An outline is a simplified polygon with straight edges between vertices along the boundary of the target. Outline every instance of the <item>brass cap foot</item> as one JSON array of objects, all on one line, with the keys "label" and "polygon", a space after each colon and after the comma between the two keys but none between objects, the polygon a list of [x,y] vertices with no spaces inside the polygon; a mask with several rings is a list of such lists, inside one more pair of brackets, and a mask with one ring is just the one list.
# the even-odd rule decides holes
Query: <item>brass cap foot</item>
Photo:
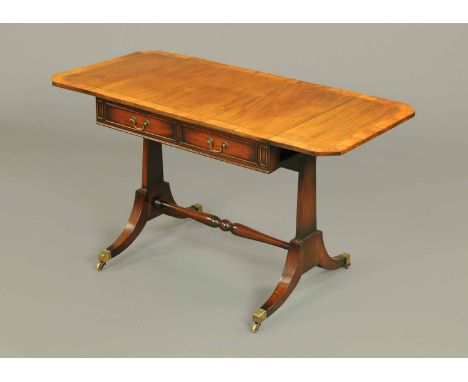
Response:
[{"label": "brass cap foot", "polygon": [[263,309],[259,308],[253,314],[253,320],[252,327],[251,329],[253,333],[256,333],[261,325],[261,324],[267,317],[267,311]]},{"label": "brass cap foot", "polygon": [[343,253],[339,255],[339,256],[345,259],[345,261],[344,268],[348,269],[351,264],[351,255],[348,253]]},{"label": "brass cap foot", "polygon": [[109,250],[102,250],[98,255],[98,261],[96,265],[96,269],[99,271],[101,271],[105,265],[107,261],[108,261],[112,258],[111,253]]}]

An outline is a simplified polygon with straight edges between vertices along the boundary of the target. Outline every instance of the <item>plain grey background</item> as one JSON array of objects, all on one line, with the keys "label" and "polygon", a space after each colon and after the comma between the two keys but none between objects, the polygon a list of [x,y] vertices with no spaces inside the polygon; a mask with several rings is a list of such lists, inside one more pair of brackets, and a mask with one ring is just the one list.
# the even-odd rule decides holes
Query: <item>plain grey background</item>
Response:
[{"label": "plain grey background", "polygon": [[[268,356],[431,357],[468,355],[468,171],[466,166],[468,85],[468,25],[0,25],[0,130],[0,241],[2,249],[0,267],[0,356],[114,357],[167,356]],[[141,139],[94,125],[94,98],[50,86],[50,74],[136,51],[154,49],[187,54],[300,79],[407,102],[415,108],[417,117],[343,156],[318,159],[318,221],[330,253],[351,252],[352,268],[331,272],[315,268],[307,273],[285,305],[263,324],[258,334],[249,333],[251,314],[270,295],[280,275],[286,254],[283,250],[222,233],[192,221],[182,221],[164,216],[150,222],[135,243],[101,272],[95,270],[96,253],[114,241],[127,220],[140,177]],[[281,168],[269,176],[165,146],[165,174],[180,205],[203,202],[205,210],[248,225],[287,241],[294,235],[297,174]]]}]

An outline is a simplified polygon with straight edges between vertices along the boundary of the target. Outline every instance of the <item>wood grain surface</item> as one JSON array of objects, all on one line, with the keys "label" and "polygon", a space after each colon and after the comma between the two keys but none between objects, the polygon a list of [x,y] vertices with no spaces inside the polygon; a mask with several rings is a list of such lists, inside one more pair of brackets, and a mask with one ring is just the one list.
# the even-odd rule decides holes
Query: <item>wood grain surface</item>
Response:
[{"label": "wood grain surface", "polygon": [[414,116],[414,111],[408,104],[255,71],[231,66],[189,56],[157,51],[145,51],[134,53],[96,64],[53,75],[52,83],[56,86],[93,95],[105,99],[199,125],[264,142],[280,147],[312,155],[340,155],[354,148]]}]

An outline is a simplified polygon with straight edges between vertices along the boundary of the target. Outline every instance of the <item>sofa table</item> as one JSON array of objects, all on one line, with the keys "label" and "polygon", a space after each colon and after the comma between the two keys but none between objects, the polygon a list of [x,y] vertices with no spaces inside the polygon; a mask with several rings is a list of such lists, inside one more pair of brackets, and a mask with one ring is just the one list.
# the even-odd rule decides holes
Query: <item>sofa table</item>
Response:
[{"label": "sofa table", "polygon": [[[287,251],[284,269],[276,288],[263,305],[253,313],[252,331],[256,332],[264,320],[275,312],[285,301],[297,285],[303,273],[316,266],[330,270],[350,266],[350,255],[345,253],[334,257],[329,256],[324,245],[321,231],[316,227],[316,156],[341,155],[414,116],[414,111],[408,104],[227,65],[188,56],[158,51],[142,51],[92,65],[53,75],[52,82],[55,86],[96,96],[96,124],[138,136],[143,138],[142,185],[136,192],[133,208],[128,223],[115,241],[98,255],[97,269],[102,270],[106,263],[126,249],[140,233],[148,221],[162,214],[178,218],[189,218],[244,238],[258,241],[282,248]],[[281,167],[298,172],[298,186],[295,237],[289,241],[280,240],[245,226],[202,211],[201,203],[185,208],[174,202],[169,183],[163,177],[162,143],[263,173],[270,173]]]}]

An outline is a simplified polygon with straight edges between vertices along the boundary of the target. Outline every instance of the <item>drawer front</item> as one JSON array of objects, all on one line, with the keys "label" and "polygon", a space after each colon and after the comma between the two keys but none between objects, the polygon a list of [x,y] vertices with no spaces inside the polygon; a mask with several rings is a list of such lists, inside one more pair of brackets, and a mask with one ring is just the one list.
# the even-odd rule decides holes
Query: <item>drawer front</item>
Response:
[{"label": "drawer front", "polygon": [[274,171],[279,166],[280,150],[265,143],[252,140],[227,133],[215,131],[210,128],[186,123],[175,119],[157,116],[148,112],[124,105],[120,105],[101,99],[96,99],[96,118],[98,124],[122,130],[144,138],[154,140],[217,159],[244,167],[267,173]]},{"label": "drawer front", "polygon": [[103,111],[103,122],[112,126],[123,127],[137,133],[144,133],[160,137],[167,138],[171,140],[175,140],[176,134],[176,127],[174,123],[153,116],[140,111],[136,111],[120,106],[105,101],[102,106],[98,106],[98,121],[99,119],[99,108],[102,107]]},{"label": "drawer front", "polygon": [[242,140],[235,138],[229,137],[225,135],[211,132],[206,130],[202,130],[188,125],[181,125],[180,138],[180,143],[189,146],[191,148],[211,155],[210,156],[230,158],[248,162],[252,164],[258,164],[258,146],[256,143]]}]

